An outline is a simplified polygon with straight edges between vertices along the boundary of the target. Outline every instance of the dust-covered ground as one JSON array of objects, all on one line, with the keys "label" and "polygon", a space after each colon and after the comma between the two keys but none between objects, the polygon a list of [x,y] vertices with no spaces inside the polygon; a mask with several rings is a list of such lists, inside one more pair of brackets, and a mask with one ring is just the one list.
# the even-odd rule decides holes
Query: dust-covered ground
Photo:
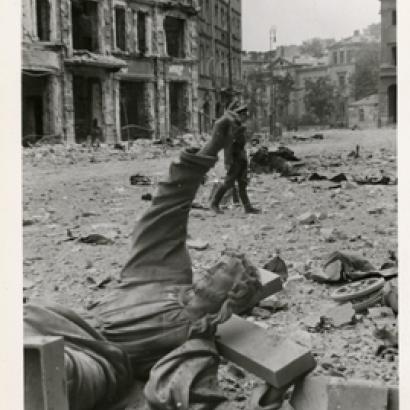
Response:
[{"label": "dust-covered ground", "polygon": [[[257,312],[248,318],[264,327],[269,333],[301,340],[310,347],[318,362],[315,372],[339,377],[368,379],[397,385],[397,357],[382,358],[375,353],[383,341],[374,336],[374,325],[365,314],[356,315],[356,323],[309,333],[307,325],[314,314],[319,316],[334,305],[329,296],[334,287],[317,283],[309,279],[309,273],[319,268],[329,253],[335,250],[353,252],[364,257],[378,267],[387,259],[389,250],[397,251],[397,185],[357,186],[353,184],[330,190],[328,181],[293,182],[276,174],[252,175],[249,191],[253,203],[262,209],[261,215],[246,215],[240,207],[229,207],[224,214],[215,216],[211,211],[198,209],[191,210],[189,230],[191,237],[209,242],[208,250],[190,251],[195,269],[209,266],[226,246],[240,247],[256,264],[263,266],[278,249],[289,268],[289,280],[276,298],[288,304],[287,309],[271,314]],[[165,177],[170,161],[177,157],[179,149],[141,144],[125,152],[106,147],[95,150],[79,147],[47,146],[23,149],[24,184],[23,188],[24,240],[24,276],[26,301],[44,297],[82,311],[91,310],[103,295],[117,284],[120,270],[127,258],[132,230],[135,222],[151,203],[142,200],[141,195],[155,192],[155,183]],[[366,131],[324,131],[325,139],[296,142],[290,138],[284,140],[306,164],[302,172],[317,172],[331,177],[342,172],[349,177],[387,175],[396,179],[396,132],[392,129]],[[230,371],[230,366],[223,366],[221,373],[224,389],[241,404],[255,382],[251,376]],[[198,194],[197,202],[207,206],[213,181],[223,175],[223,165],[219,162]],[[68,239],[70,232],[74,237],[98,233],[112,239],[114,243],[107,245],[91,245]],[[301,225],[297,218],[306,212],[322,212],[323,219],[312,225]],[[130,176],[138,173],[148,176],[154,183],[150,186],[134,186],[130,184]],[[356,145],[360,144],[360,158],[347,157]],[[334,241],[327,241],[327,228],[335,228]]]}]

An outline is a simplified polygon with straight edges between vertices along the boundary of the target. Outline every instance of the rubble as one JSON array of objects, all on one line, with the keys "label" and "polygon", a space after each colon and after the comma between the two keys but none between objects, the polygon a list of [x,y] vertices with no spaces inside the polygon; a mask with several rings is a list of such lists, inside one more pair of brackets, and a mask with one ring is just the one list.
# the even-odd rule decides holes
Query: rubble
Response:
[{"label": "rubble", "polygon": [[277,255],[273,258],[268,261],[263,267],[265,269],[271,272],[279,274],[283,282],[287,281],[288,275],[288,269],[284,260],[279,256],[281,251],[277,251]]},{"label": "rubble", "polygon": [[151,181],[149,177],[139,174],[135,174],[130,177],[130,184],[132,185],[147,186],[151,185]]},{"label": "rubble", "polygon": [[207,249],[209,247],[209,243],[200,239],[189,239],[188,238],[187,243],[188,248],[202,251]]},{"label": "rubble", "polygon": [[353,307],[352,303],[345,303],[335,307],[329,310],[326,314],[326,316],[331,322],[335,327],[340,327],[344,325],[352,323],[354,319],[356,313]]},{"label": "rubble", "polygon": [[[300,160],[296,157],[292,151],[285,147],[281,147],[275,151],[271,151],[266,147],[260,147],[257,151],[250,154],[250,162],[249,166],[251,171],[257,173],[272,173],[273,171],[277,172],[282,176],[290,177],[289,176],[297,175],[296,166],[301,166]],[[299,164],[289,165],[288,160]]]},{"label": "rubble", "polygon": [[99,234],[91,234],[84,237],[82,237],[78,238],[79,241],[83,243],[89,244],[100,245],[110,245],[114,243],[115,242],[111,239],[106,237],[106,236]]},{"label": "rubble", "polygon": [[[56,210],[44,224],[41,219],[32,225],[24,227],[25,259],[41,256],[44,260],[34,260],[23,266],[25,277],[36,285],[24,291],[24,297],[30,301],[47,293],[57,302],[73,308],[96,304],[113,284],[115,279],[103,289],[91,287],[104,280],[106,274],[121,269],[129,250],[129,237],[134,221],[149,207],[149,202],[140,200],[142,195],[153,190],[171,160],[178,157],[178,150],[166,144],[154,145],[152,140],[136,140],[123,151],[106,144],[95,150],[89,147],[56,145],[23,149],[24,173],[24,218],[28,220],[42,215],[41,208],[52,208]],[[307,260],[312,262],[307,273],[324,272],[321,265],[332,251],[339,250],[349,255],[354,252],[372,265],[374,272],[386,262],[385,276],[397,276],[397,263],[386,255],[389,249],[396,250],[396,215],[387,208],[395,205],[394,186],[358,186],[351,190],[327,191],[328,181],[294,184],[273,174],[252,175],[250,185],[252,197],[264,207],[264,216],[247,220],[241,210],[233,208],[221,218],[212,218],[210,212],[195,210],[201,217],[190,219],[190,231],[194,237],[199,237],[213,245],[202,251],[191,251],[192,262],[202,267],[211,266],[224,246],[237,242],[261,267],[275,255],[274,249],[280,248],[282,257],[287,265],[289,278],[297,273],[305,274],[303,267]],[[309,348],[320,363],[327,352],[325,362],[332,365],[326,372],[336,371],[347,379],[362,378],[397,384],[397,360],[389,361],[395,352],[385,347],[378,357],[375,353],[380,345],[387,346],[387,339],[375,338],[373,319],[364,310],[354,324],[335,328],[328,319],[321,318],[334,304],[330,296],[336,285],[317,283],[304,278],[293,282],[274,298],[266,300],[258,306],[271,314],[267,319],[253,318],[253,323],[263,326],[268,334],[287,335],[292,324],[297,324],[312,338]],[[308,175],[314,172],[331,177],[344,172],[349,180],[355,175],[376,175],[381,167],[394,176],[394,163],[385,167],[391,152],[379,153],[375,146],[394,140],[389,135],[375,140],[370,132],[367,144],[361,142],[361,160],[346,162],[346,149],[329,143],[330,136],[320,143],[320,154],[308,144],[289,145],[306,163]],[[89,223],[110,222],[123,232],[108,251],[104,246],[86,246],[75,240],[94,232],[110,237],[110,232],[99,227],[91,228]],[[213,180],[223,176],[223,164],[219,163],[214,173],[200,190],[197,203],[206,207]],[[327,211],[328,217],[312,225],[300,225],[296,218],[306,210],[312,212]],[[153,183],[150,187],[134,188],[128,185],[129,176],[138,173],[149,176]],[[336,242],[323,242],[322,231],[333,228],[356,242],[336,238]],[[340,280],[340,272],[347,270],[349,281],[352,276],[352,264],[340,259],[335,264],[335,280]],[[338,143],[349,149],[359,136],[349,134],[345,143],[345,135],[338,135]],[[366,210],[386,204],[386,211],[380,215],[369,215]],[[244,388],[249,376],[234,389],[238,394],[249,393],[253,387]],[[74,240],[64,242],[66,228],[71,230]],[[93,277],[97,283],[86,285],[85,275]],[[375,232],[375,221],[386,233]],[[369,309],[385,305],[382,299]],[[364,160],[370,151],[374,153],[372,160]],[[321,184],[325,187],[314,191],[313,186]],[[373,243],[373,248],[368,247],[364,238]],[[333,352],[337,353],[343,360],[330,356]],[[92,261],[93,266],[86,270],[87,261]],[[91,154],[98,162],[88,162]],[[315,374],[325,370],[318,365]],[[95,215],[81,216],[84,211]],[[390,316],[380,319],[394,321]]]}]

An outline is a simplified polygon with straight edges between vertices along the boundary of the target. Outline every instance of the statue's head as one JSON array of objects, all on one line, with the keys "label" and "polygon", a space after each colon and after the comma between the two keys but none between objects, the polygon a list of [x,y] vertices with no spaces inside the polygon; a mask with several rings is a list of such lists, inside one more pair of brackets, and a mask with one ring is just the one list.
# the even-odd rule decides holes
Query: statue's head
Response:
[{"label": "statue's head", "polygon": [[232,250],[223,252],[222,257],[215,265],[208,269],[201,280],[194,284],[191,295],[187,301],[186,306],[188,311],[198,318],[208,315],[214,315],[218,316],[218,321],[222,322],[231,316],[231,314],[242,311],[249,307],[261,285],[257,269],[244,254]]}]

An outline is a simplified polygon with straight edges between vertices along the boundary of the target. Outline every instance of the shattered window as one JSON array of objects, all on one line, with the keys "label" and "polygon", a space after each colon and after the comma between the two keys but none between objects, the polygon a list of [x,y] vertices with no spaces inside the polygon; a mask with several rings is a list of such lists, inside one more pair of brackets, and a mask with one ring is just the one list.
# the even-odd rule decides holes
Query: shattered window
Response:
[{"label": "shattered window", "polygon": [[345,53],[342,49],[342,51],[340,51],[340,64],[344,64],[345,62]]},{"label": "shattered window", "polygon": [[77,1],[72,1],[72,22],[73,44],[74,49],[81,50],[85,50],[97,52],[99,47],[98,40],[98,3],[93,1],[85,1],[81,2]]},{"label": "shattered window", "polygon": [[364,109],[362,108],[360,108],[359,111],[359,121],[364,121],[365,119]]},{"label": "shattered window", "polygon": [[125,9],[122,7],[115,7],[115,21],[116,27],[115,25],[116,41],[116,47],[121,50],[125,51],[126,49],[126,36],[125,15]]},{"label": "shattered window", "polygon": [[184,42],[184,32],[185,20],[169,16],[167,16],[164,21],[164,30],[165,28],[168,55],[172,57],[181,58],[185,57]]},{"label": "shattered window", "polygon": [[148,49],[147,45],[146,36],[146,13],[138,11],[137,18],[138,44],[138,48],[141,54],[145,54]]},{"label": "shattered window", "polygon": [[339,80],[339,85],[340,87],[344,87],[346,84],[346,73],[340,73],[338,74]]},{"label": "shattered window", "polygon": [[36,7],[37,29],[37,36],[40,41],[50,41],[50,8],[49,4],[47,0],[36,0]]}]

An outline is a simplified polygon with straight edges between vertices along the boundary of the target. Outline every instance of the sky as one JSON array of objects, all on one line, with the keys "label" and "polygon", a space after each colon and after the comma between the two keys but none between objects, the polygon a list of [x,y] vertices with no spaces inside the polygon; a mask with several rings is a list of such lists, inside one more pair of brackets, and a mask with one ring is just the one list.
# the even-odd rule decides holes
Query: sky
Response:
[{"label": "sky", "polygon": [[271,26],[276,26],[277,34],[277,45],[300,44],[305,40],[315,37],[340,39],[352,35],[355,29],[362,29],[369,25],[380,21],[379,8],[380,10],[380,0],[242,0],[243,49],[248,51],[252,50],[261,51],[269,49],[269,31]]}]

